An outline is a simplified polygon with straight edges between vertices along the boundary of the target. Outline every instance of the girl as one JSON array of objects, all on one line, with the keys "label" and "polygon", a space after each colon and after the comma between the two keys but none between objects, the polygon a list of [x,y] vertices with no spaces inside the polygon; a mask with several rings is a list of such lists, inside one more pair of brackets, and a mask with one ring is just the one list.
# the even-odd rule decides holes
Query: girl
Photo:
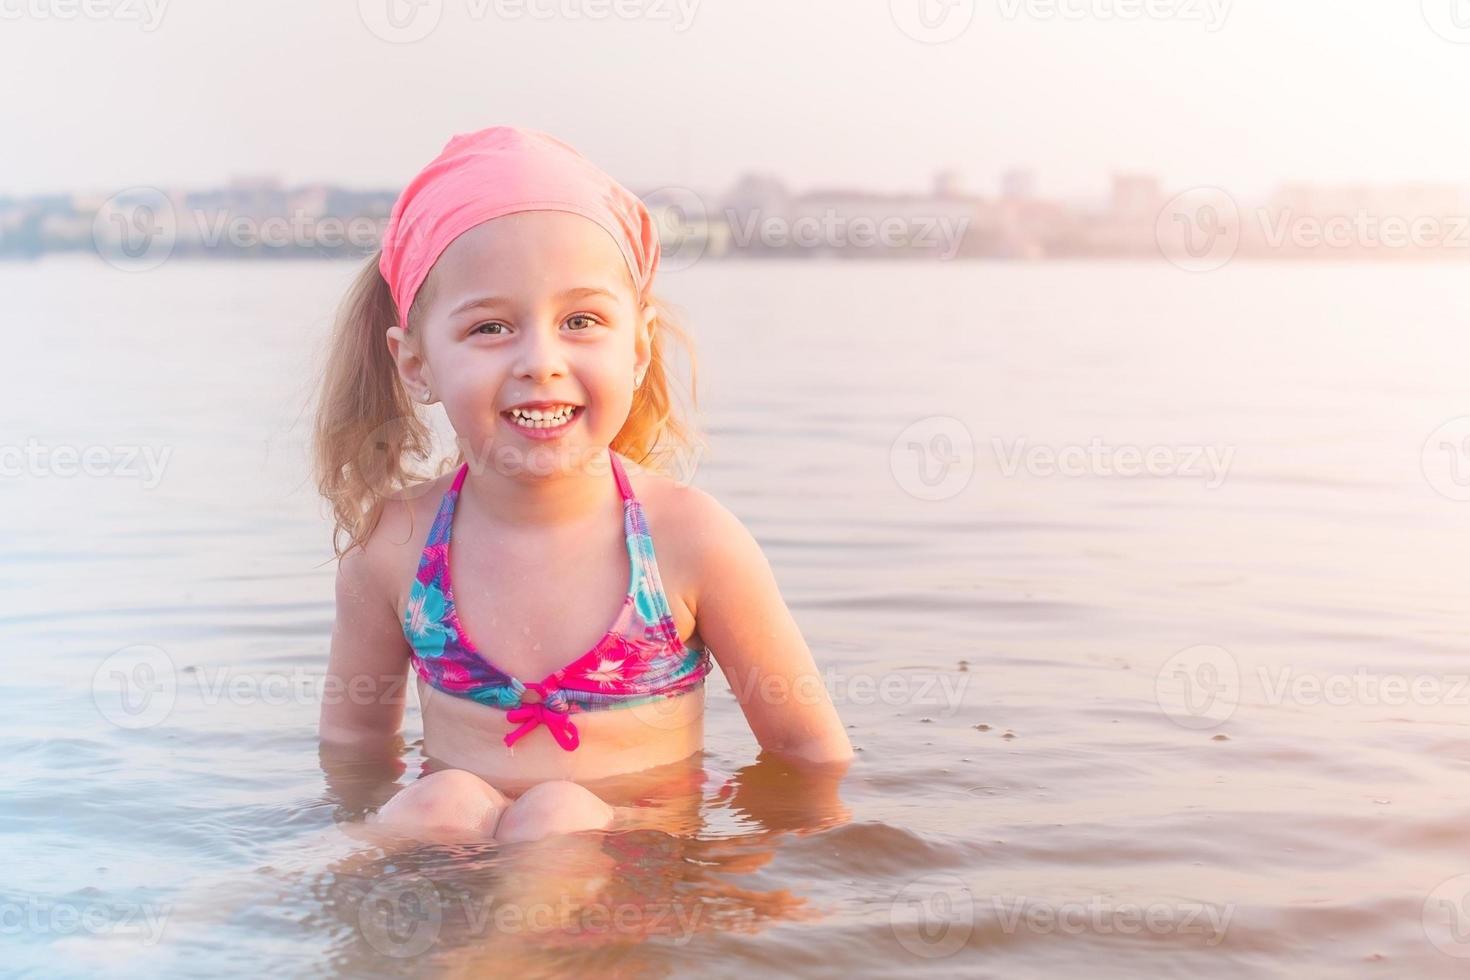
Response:
[{"label": "girl", "polygon": [[[536,130],[494,127],[453,137],[396,201],[379,254],[357,279],[338,318],[316,430],[317,484],[335,512],[336,616],[320,732],[324,744],[366,748],[396,737],[403,718],[402,684],[411,663],[422,706],[425,754],[441,766],[388,800],[374,822],[419,837],[447,835],[514,842],[613,825],[614,810],[581,784],[686,760],[702,749],[705,675],[718,662],[762,748],[800,764],[847,764],[852,748],[757,542],[732,514],[707,494],[636,464],[690,446],[671,399],[665,335],[678,331],[651,290],[660,255],[656,229],[642,202],[566,144]],[[442,402],[460,450],[454,466],[434,480],[412,482],[404,457],[426,458],[431,437],[415,406]]]}]

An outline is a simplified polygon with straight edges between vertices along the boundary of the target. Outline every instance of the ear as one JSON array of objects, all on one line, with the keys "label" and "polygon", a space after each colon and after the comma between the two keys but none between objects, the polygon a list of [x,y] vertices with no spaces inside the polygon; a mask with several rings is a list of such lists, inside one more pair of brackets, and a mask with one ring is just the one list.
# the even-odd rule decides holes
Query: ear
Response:
[{"label": "ear", "polygon": [[410,340],[402,328],[395,324],[386,330],[386,340],[390,355],[394,361],[400,378],[411,393],[433,388],[432,378],[426,362],[418,349],[418,344]]},{"label": "ear", "polygon": [[644,306],[640,314],[639,325],[635,338],[635,372],[640,375],[644,374],[651,362],[651,348],[653,332],[656,328],[656,323],[658,312],[657,307],[651,303]]}]

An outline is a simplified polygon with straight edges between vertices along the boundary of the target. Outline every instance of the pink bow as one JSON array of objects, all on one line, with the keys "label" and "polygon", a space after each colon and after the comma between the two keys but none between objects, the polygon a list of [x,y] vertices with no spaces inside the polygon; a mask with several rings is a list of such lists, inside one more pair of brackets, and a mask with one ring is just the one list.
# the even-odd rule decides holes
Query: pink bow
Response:
[{"label": "pink bow", "polygon": [[[530,703],[523,702],[507,712],[507,722],[522,723],[518,728],[504,736],[505,745],[509,746],[538,725],[545,724],[560,746],[567,751],[575,750],[579,744],[579,735],[576,727],[566,714],[550,708],[541,700]],[[527,691],[533,691],[543,698],[548,693],[545,685],[534,683],[525,684]]]}]

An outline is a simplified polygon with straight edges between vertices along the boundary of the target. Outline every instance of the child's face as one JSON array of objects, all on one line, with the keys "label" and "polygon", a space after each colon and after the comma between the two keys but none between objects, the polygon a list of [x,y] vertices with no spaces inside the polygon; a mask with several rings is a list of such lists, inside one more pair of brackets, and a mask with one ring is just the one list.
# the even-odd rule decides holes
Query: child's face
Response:
[{"label": "child's face", "polygon": [[[443,402],[450,422],[469,453],[494,452],[499,460],[508,447],[514,459],[553,450],[567,462],[608,447],[628,417],[637,377],[647,368],[654,308],[640,309],[624,259],[612,238],[591,220],[567,212],[531,210],[482,222],[455,240],[437,260],[426,283],[427,299],[407,344],[397,326],[389,330],[390,346],[412,395],[428,389]],[[549,439],[538,438],[510,418],[510,409],[535,400],[578,406],[571,422]]]}]

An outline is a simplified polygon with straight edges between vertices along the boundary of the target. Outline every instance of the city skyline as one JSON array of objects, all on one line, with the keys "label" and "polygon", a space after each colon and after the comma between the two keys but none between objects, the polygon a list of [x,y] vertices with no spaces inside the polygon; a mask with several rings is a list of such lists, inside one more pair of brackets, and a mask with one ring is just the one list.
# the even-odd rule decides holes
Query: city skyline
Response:
[{"label": "city skyline", "polygon": [[[1156,174],[1114,173],[1106,200],[1080,205],[1040,195],[1034,171],[1013,168],[986,194],[973,193],[957,170],[938,170],[924,193],[832,185],[795,189],[774,175],[750,171],[723,190],[702,192],[683,187],[633,188],[652,213],[665,249],[665,268],[676,270],[706,257],[808,258],[815,256],[1026,260],[1161,257],[1194,272],[1220,267],[1237,255],[1266,259],[1463,259],[1470,256],[1470,187],[1432,184],[1366,185],[1281,184],[1259,201],[1236,196],[1219,187],[1169,188]],[[288,184],[281,175],[238,176],[221,187],[183,189],[151,186],[24,198],[0,196],[0,258],[25,260],[49,253],[91,251],[123,268],[149,267],[170,257],[341,258],[367,255],[376,248],[399,190],[361,190],[328,183]]]}]

